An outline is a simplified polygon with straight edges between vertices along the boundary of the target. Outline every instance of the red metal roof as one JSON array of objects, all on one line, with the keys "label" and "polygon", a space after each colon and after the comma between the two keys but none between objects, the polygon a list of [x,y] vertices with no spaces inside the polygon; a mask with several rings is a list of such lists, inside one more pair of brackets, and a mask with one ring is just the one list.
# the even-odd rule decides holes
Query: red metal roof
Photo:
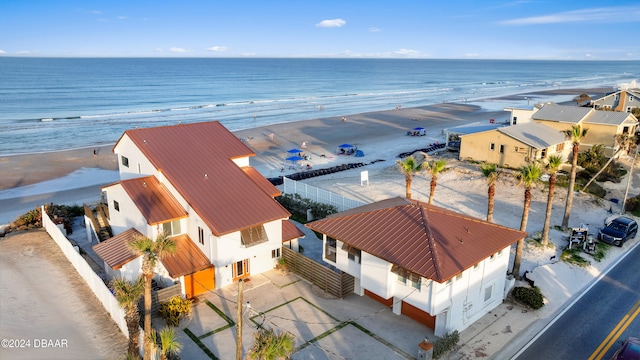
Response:
[{"label": "red metal roof", "polygon": [[93,248],[97,255],[107,263],[112,269],[117,270],[127,263],[138,257],[138,256],[130,250],[128,245],[129,241],[136,237],[144,236],[134,228],[131,228],[105,241],[93,246]]},{"label": "red metal roof", "polygon": [[424,277],[441,283],[446,281],[484,259],[525,237],[526,233],[503,226],[491,223],[418,201],[399,198],[393,198],[339,213],[305,225],[310,228]]},{"label": "red metal roof", "polygon": [[259,186],[267,193],[274,197],[281,195],[281,191],[276,187],[253,167],[249,166],[241,168],[247,176],[248,176]]},{"label": "red metal roof", "polygon": [[305,234],[299,229],[297,227],[291,220],[286,220],[282,221],[282,241],[284,242],[292,240],[297,238],[301,238],[305,236]]},{"label": "red metal roof", "polygon": [[[272,195],[278,191],[256,182],[256,175],[249,170],[249,175],[231,160],[255,155],[255,153],[217,121],[200,123],[127,130],[123,136],[130,138],[156,168],[163,174],[210,228],[215,235],[219,236],[275,220],[289,217],[290,213],[274,200]],[[122,137],[114,147],[116,151]]]},{"label": "red metal roof", "polygon": [[120,184],[134,202],[147,221],[148,225],[153,225],[187,217],[188,214],[177,201],[164,185],[159,182],[155,176],[148,176],[146,177],[121,181]]},{"label": "red metal roof", "polygon": [[175,278],[193,273],[213,266],[205,255],[191,239],[188,235],[185,234],[172,237],[176,242],[176,252],[168,256],[164,257],[161,261],[171,277]]}]

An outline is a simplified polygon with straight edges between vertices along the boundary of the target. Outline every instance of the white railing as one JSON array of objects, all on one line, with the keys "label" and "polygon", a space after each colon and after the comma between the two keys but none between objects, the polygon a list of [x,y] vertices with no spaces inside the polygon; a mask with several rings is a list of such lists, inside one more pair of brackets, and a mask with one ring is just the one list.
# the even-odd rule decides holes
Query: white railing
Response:
[{"label": "white railing", "polygon": [[47,232],[56,243],[74,267],[78,273],[84,280],[121,330],[124,335],[128,337],[128,332],[124,316],[125,313],[112,293],[102,280],[93,270],[82,256],[71,244],[61,230],[49,217],[46,213],[43,206],[41,207],[42,219],[42,223]]},{"label": "white railing", "polygon": [[367,203],[347,198],[327,190],[320,189],[316,187],[284,177],[283,178],[283,194],[297,194],[304,198],[310,199],[315,202],[332,205],[336,207],[339,212],[365,205]]}]

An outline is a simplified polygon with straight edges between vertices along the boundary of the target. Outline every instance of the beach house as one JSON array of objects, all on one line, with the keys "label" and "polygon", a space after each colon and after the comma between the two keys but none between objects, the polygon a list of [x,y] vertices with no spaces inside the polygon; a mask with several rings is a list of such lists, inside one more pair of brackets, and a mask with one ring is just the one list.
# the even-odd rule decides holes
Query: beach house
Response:
[{"label": "beach house", "polygon": [[547,126],[561,132],[570,129],[574,125],[579,125],[588,130],[587,134],[581,141],[580,146],[582,151],[586,150],[597,144],[603,144],[606,156],[612,156],[618,149],[620,145],[616,139],[617,135],[635,135],[638,125],[638,119],[633,115],[626,112],[596,110],[592,108],[552,104],[546,104],[533,114],[532,118],[534,122]]},{"label": "beach house", "polygon": [[459,135],[460,141],[459,158],[463,160],[474,160],[497,164],[502,167],[511,168],[518,168],[532,161],[543,160],[552,155],[559,155],[566,161],[571,150],[570,144],[562,133],[550,127],[541,124],[530,122],[526,122],[518,125],[498,127],[490,130]]},{"label": "beach house", "polygon": [[381,201],[338,213],[306,225],[313,230],[322,234],[324,247],[323,256],[324,261],[355,277],[354,292],[362,296],[368,296],[390,307],[395,314],[403,314],[433,329],[437,337],[455,330],[461,331],[500,304],[514,283],[508,276],[510,247],[528,234],[421,202],[397,197]]},{"label": "beach house", "polygon": [[640,88],[624,88],[608,94],[597,99],[592,100],[590,105],[599,110],[608,110],[631,113],[635,109],[640,109]]},{"label": "beach house", "polygon": [[127,130],[112,149],[119,159],[120,181],[102,188],[108,204],[109,222],[115,236],[93,247],[95,251],[104,261],[109,277],[135,278],[141,272],[141,258],[134,255],[128,248],[128,242],[136,236],[143,236],[154,239],[162,232],[176,239],[177,253],[163,259],[156,270],[156,281],[161,287],[180,282],[183,294],[190,297],[228,285],[237,280],[272,269],[280,258],[283,241],[292,241],[304,235],[289,219],[290,213],[273,198],[281,193],[248,162],[255,153],[217,121],[200,123]]}]

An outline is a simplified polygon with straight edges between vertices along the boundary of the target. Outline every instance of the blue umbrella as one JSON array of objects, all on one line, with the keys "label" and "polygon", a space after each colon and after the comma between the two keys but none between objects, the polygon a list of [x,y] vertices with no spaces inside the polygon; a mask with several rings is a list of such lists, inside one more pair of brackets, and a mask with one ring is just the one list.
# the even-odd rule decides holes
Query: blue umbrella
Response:
[{"label": "blue umbrella", "polygon": [[295,154],[303,152],[302,150],[295,148],[287,150],[288,153],[293,153]]},{"label": "blue umbrella", "polygon": [[299,156],[289,156],[291,157],[287,157],[285,160],[293,162],[297,162],[298,161],[303,160],[303,158]]},{"label": "blue umbrella", "polygon": [[348,144],[344,143],[346,144],[342,144],[338,147],[341,148],[351,148],[354,146],[350,144]]}]

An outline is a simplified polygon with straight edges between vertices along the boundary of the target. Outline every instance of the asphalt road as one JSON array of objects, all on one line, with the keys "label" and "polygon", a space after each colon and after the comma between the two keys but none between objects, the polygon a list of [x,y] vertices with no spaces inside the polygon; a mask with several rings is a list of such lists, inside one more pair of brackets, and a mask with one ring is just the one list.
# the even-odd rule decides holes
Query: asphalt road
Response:
[{"label": "asphalt road", "polygon": [[640,277],[640,268],[637,263],[640,258],[640,246],[636,246],[633,250],[603,277],[596,283],[576,302],[531,343],[528,348],[516,357],[518,360],[557,359],[609,359],[620,345],[618,341],[623,340],[630,336],[640,336]]}]

